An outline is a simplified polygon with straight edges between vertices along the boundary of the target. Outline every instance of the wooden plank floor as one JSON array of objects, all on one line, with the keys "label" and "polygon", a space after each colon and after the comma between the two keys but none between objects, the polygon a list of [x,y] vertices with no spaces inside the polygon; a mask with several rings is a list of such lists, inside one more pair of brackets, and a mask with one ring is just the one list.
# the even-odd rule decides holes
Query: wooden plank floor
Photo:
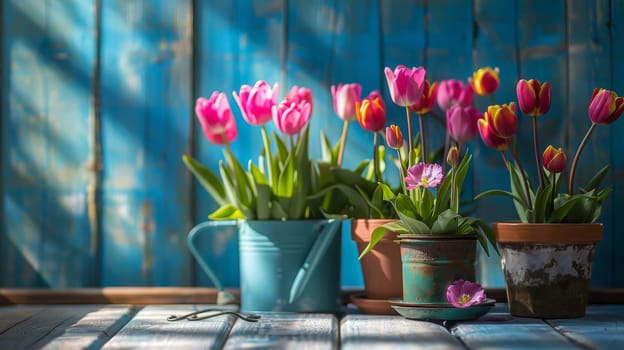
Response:
[{"label": "wooden plank floor", "polygon": [[207,307],[220,311],[234,311],[235,307],[204,304],[145,305],[141,306],[117,305],[17,305],[0,307],[0,349],[117,349],[121,348],[208,349],[274,348],[321,349],[470,349],[624,349],[624,304],[590,305],[584,319],[543,320],[511,317],[504,304],[499,303],[488,314],[477,320],[467,322],[443,323],[409,320],[399,316],[379,316],[358,314],[356,309],[349,307],[345,315],[313,314],[262,313],[259,322],[246,322],[230,314],[197,321],[182,320],[173,322],[166,320],[171,315],[184,315]]}]

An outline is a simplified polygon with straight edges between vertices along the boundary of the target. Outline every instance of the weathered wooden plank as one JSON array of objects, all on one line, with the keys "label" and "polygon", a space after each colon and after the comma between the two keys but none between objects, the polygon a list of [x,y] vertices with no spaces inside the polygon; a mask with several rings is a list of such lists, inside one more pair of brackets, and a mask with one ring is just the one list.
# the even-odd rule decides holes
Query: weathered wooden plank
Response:
[{"label": "weathered wooden plank", "polygon": [[[610,219],[603,215],[604,222],[610,221],[613,234],[613,264],[624,261],[624,215],[620,214],[624,212],[624,192],[624,153],[620,151],[624,148],[624,138],[620,136],[624,134],[624,119],[621,119],[613,125],[609,127],[610,131],[611,147],[611,163],[612,183],[614,186],[614,191],[611,195],[613,199],[613,208],[611,212],[612,215]],[[624,66],[617,62],[624,62],[624,23],[620,20],[614,20],[610,22],[611,36],[611,69],[612,67],[611,75],[612,87],[620,96],[624,96],[624,80],[620,77],[624,77]],[[624,18],[624,2],[620,1],[611,1],[611,19]],[[612,268],[611,286],[624,286],[624,274],[620,273],[617,267]]]},{"label": "weathered wooden plank", "polygon": [[[609,9],[609,0],[595,1],[574,0],[567,3],[568,27],[568,74],[569,84],[568,107],[569,113],[564,121],[568,134],[568,148],[572,157],[591,123],[588,117],[587,110],[594,87],[609,88],[612,84],[610,71],[604,68],[611,65],[611,37],[608,27],[611,20]],[[596,171],[612,160],[610,142],[611,126],[598,126],[595,130],[584,150],[577,168],[575,184],[577,188],[587,183]],[[610,196],[604,203],[600,221],[604,223],[603,242],[597,246],[592,277],[592,286],[610,286],[614,267],[613,252],[613,242],[616,229],[611,223],[614,196]],[[610,183],[614,177],[612,170],[604,182]]]},{"label": "weathered wooden plank", "polygon": [[511,317],[508,312],[493,311],[476,321],[459,323],[452,327],[451,331],[454,336],[458,337],[461,342],[469,348],[480,349],[577,349],[582,348],[565,337],[543,321],[538,319],[520,318]]},{"label": "weathered wooden plank", "polygon": [[[65,329],[50,334],[51,340],[47,341],[42,349],[98,349],[111,338],[126,324],[137,311],[135,308],[127,306],[116,306],[104,305],[99,308],[86,314],[80,319]],[[65,308],[75,308],[75,306],[62,306]]]},{"label": "weathered wooden plank", "polygon": [[1,60],[3,92],[0,103],[2,107],[2,204],[3,218],[0,256],[4,257],[0,267],[0,284],[7,286],[31,286],[72,287],[93,284],[94,257],[91,253],[88,232],[89,227],[86,198],[88,149],[87,123],[90,106],[89,97],[94,51],[93,2],[75,1],[29,1],[3,1],[2,22],[3,43]]},{"label": "weathered wooden plank", "polygon": [[338,320],[331,314],[300,314],[278,313],[261,313],[261,319],[254,323],[237,321],[231,331],[225,344],[224,349],[236,349],[252,347],[263,348],[286,348],[309,349],[319,349],[338,348],[339,344],[338,329]]},{"label": "weathered wooden plank", "polygon": [[13,320],[14,324],[0,333],[0,342],[4,348],[22,349],[47,347],[52,348],[68,348],[99,347],[109,336],[108,332],[113,332],[126,322],[131,312],[130,307],[115,306],[79,305],[81,306],[56,305],[43,307],[37,306],[25,306],[3,307],[0,311],[7,320]]},{"label": "weathered wooden plank", "polygon": [[26,307],[7,306],[0,308],[0,336],[6,332],[6,331],[24,321],[30,318],[35,314],[41,311],[41,308],[31,307]]},{"label": "weathered wooden plank", "polygon": [[442,326],[431,322],[409,320],[399,316],[353,315],[349,315],[341,320],[340,329],[341,349],[464,349],[461,343]]},{"label": "weathered wooden plank", "polygon": [[190,125],[187,118],[191,112],[190,99],[191,79],[191,42],[192,24],[191,0],[181,1],[110,1],[102,2],[102,31],[101,35],[102,69],[102,87],[101,91],[103,150],[103,208],[102,285],[181,285],[189,283],[189,262],[185,239],[188,228],[188,176],[179,158],[188,146]]},{"label": "weathered wooden plank", "polygon": [[[515,2],[504,2],[492,0],[477,0],[474,4],[475,25],[473,59],[473,64],[475,69],[487,66],[500,68],[500,85],[494,96],[494,100],[487,96],[479,96],[475,94],[475,105],[483,112],[495,100],[497,104],[508,103],[515,100],[515,84],[518,78],[518,70],[516,34],[517,12]],[[473,156],[474,184],[474,193],[477,194],[493,188],[509,189],[508,173],[498,151],[487,148],[479,138],[474,144]],[[517,220],[512,201],[505,197],[491,197],[484,200],[480,200],[474,215],[483,219],[487,222],[510,220]],[[478,263],[478,277],[481,282],[490,287],[505,286],[500,265],[500,257],[494,254],[488,258],[480,253]]]},{"label": "weathered wooden plank", "polygon": [[234,316],[226,315],[199,321],[192,321],[184,320],[172,322],[166,319],[170,316],[175,315],[179,316],[210,307],[217,309],[233,308],[213,305],[161,305],[159,306],[148,306],[139,311],[111,340],[104,345],[103,349],[131,348],[136,349],[162,348],[167,349],[209,349],[221,347],[235,321]]},{"label": "weathered wooden plank", "polygon": [[624,332],[622,332],[622,324],[624,321],[624,305],[589,305],[586,311],[586,317],[575,319],[570,319],[548,320],[547,322],[562,334],[576,342],[588,348],[595,349],[619,349],[624,348]]}]

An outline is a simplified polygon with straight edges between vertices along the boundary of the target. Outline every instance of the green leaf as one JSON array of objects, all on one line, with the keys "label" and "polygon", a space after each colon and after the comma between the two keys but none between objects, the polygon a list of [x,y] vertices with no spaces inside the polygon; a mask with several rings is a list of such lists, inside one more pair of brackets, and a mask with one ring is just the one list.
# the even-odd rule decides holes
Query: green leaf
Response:
[{"label": "green leaf", "polygon": [[278,200],[273,200],[271,203],[271,218],[275,220],[284,220],[289,219],[287,214]]},{"label": "green leaf", "polygon": [[430,224],[434,217],[433,215],[434,199],[432,192],[427,188],[421,188],[422,194],[421,200],[417,202],[417,206],[420,217],[426,224]]},{"label": "green leaf", "polygon": [[227,204],[222,206],[209,215],[209,219],[214,220],[227,220],[240,219],[244,219],[245,217],[241,211],[237,208],[231,204]]},{"label": "green leaf", "polygon": [[250,219],[254,219],[254,212],[249,209],[240,199],[239,194],[236,188],[230,168],[228,167],[221,161],[219,164],[220,173],[223,181],[226,195],[229,203],[239,209],[243,214],[245,218]]},{"label": "green leaf", "polygon": [[395,193],[394,192],[389,186],[384,183],[380,183],[377,185],[381,188],[383,196],[383,200],[389,201],[395,199],[396,197]]},{"label": "green leaf", "polygon": [[571,196],[566,194],[556,198],[554,204],[554,209],[550,216],[548,220],[549,223],[558,223],[563,222],[564,218],[569,215],[568,214],[576,205],[577,202],[581,200],[582,197],[577,195]]},{"label": "green leaf", "polygon": [[409,233],[409,231],[402,222],[390,222],[375,228],[371,234],[371,239],[367,246],[362,252],[359,257],[360,260],[373,249],[376,245],[385,235],[386,231],[390,231],[396,234],[402,234]]},{"label": "green leaf", "polygon": [[293,183],[295,171],[295,166],[294,161],[292,156],[289,156],[286,160],[278,175],[277,187],[275,191],[276,196],[281,197],[291,197],[294,189],[294,183]]},{"label": "green leaf", "polygon": [[608,172],[609,168],[609,165],[606,165],[597,172],[590,180],[586,186],[582,188],[582,192],[588,192],[599,187],[606,176]]},{"label": "green leaf", "polygon": [[346,185],[342,184],[336,184],[329,186],[318,192],[307,197],[311,199],[320,198],[324,196],[329,192],[335,190],[339,191],[345,195],[351,205],[350,214],[351,217],[360,218],[368,218],[369,208],[368,203],[364,195],[356,190]]},{"label": "green leaf", "polygon": [[228,200],[223,185],[217,175],[190,156],[186,155],[183,155],[182,159],[186,166],[202,186],[219,205],[224,205],[228,203]]},{"label": "green leaf", "polygon": [[457,232],[458,226],[457,217],[458,219],[459,215],[454,213],[452,209],[447,209],[438,215],[437,219],[433,223],[431,230],[431,234],[436,234],[453,233]]},{"label": "green leaf", "polygon": [[552,196],[552,192],[553,188],[551,186],[539,187],[535,198],[533,211],[534,213],[534,219],[531,223],[545,223],[550,215],[551,210],[552,212],[552,202],[551,204]]},{"label": "green leaf", "polygon": [[229,166],[234,176],[234,186],[236,190],[239,200],[243,205],[249,207],[252,202],[253,198],[251,191],[248,175],[237,159],[236,159],[232,153],[226,150],[225,155]]},{"label": "green leaf", "polygon": [[320,131],[321,145],[321,159],[325,162],[334,165],[336,165],[336,159],[334,159],[333,150],[331,143],[326,135],[323,130]]},{"label": "green leaf", "polygon": [[475,196],[474,199],[476,200],[492,196],[497,196],[497,195],[510,197],[511,198],[517,201],[522,202],[523,200],[518,197],[514,194],[506,191],[494,189],[486,191],[485,191]]}]

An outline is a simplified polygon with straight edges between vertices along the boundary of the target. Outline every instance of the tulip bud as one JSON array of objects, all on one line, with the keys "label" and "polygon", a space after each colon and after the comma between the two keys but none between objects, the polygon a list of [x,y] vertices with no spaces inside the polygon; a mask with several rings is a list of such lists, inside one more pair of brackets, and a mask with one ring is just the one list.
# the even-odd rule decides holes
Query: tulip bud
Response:
[{"label": "tulip bud", "polygon": [[455,146],[454,146],[449,149],[446,160],[449,165],[453,167],[459,164],[460,154],[459,149]]},{"label": "tulip bud", "polygon": [[340,84],[336,87],[332,85],[331,87],[331,91],[333,98],[333,104],[334,110],[340,119],[347,121],[357,120],[356,119],[355,103],[361,100],[361,84],[351,83],[353,84]]},{"label": "tulip bud", "polygon": [[389,147],[393,149],[400,149],[404,143],[404,139],[400,128],[396,125],[391,125],[388,127],[386,127],[386,142]]},{"label": "tulip bud", "polygon": [[360,102],[356,102],[356,110],[358,122],[362,128],[368,131],[375,132],[382,130],[385,125],[386,121],[385,109],[381,98],[376,98],[372,99],[366,98]]},{"label": "tulip bud", "polygon": [[499,71],[498,67],[493,69],[490,67],[484,67],[486,68],[481,68],[474,72],[472,78],[469,78],[469,82],[476,93],[480,95],[489,95],[495,92],[499,85]]},{"label": "tulip bud", "polygon": [[393,71],[387,66],[384,71],[391,97],[394,103],[403,107],[409,107],[419,102],[422,96],[424,87],[425,76],[426,70],[422,67],[418,67],[408,68],[402,65],[398,65]]},{"label": "tulip bud", "polygon": [[201,97],[196,100],[195,111],[204,133],[208,140],[213,143],[221,145],[226,143],[230,143],[237,137],[237,130],[234,118],[225,93],[215,91],[209,99]]},{"label": "tulip bud", "polygon": [[567,157],[562,148],[555,149],[552,145],[549,145],[543,153],[542,161],[545,168],[549,171],[553,173],[560,173],[565,169],[567,161]]},{"label": "tulip bud", "polygon": [[540,85],[540,81],[533,79],[527,81],[527,80],[520,79],[517,84],[516,89],[520,110],[527,115],[535,117],[542,115],[548,112],[551,104],[551,85],[547,82]]},{"label": "tulip bud", "polygon": [[508,139],[513,137],[518,126],[518,122],[515,110],[515,103],[511,102],[508,106],[507,104],[499,105],[490,105],[484,115],[484,117],[488,123],[491,130],[493,132],[500,138]]},{"label": "tulip bud", "polygon": [[609,90],[596,88],[594,89],[588,110],[589,117],[594,124],[610,124],[616,121],[622,113],[624,109],[624,99],[620,97],[614,92]]},{"label": "tulip bud", "polygon": [[461,81],[453,79],[441,81],[437,90],[437,102],[440,108],[445,111],[449,110],[453,105],[467,106],[471,106],[473,99],[473,90],[470,84],[466,85]]},{"label": "tulip bud", "polygon": [[423,93],[419,102],[409,107],[411,110],[420,115],[428,113],[433,107],[435,100],[437,90],[438,86],[437,81],[430,85],[429,81],[425,80],[424,83]]}]

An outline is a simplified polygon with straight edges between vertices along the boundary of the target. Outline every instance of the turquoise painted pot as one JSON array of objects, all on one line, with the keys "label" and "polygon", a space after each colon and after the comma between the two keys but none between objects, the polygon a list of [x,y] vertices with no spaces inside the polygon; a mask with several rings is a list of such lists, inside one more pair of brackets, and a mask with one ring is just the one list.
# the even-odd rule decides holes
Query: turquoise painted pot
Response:
[{"label": "turquoise painted pot", "polygon": [[[287,221],[242,221],[228,223],[238,227],[239,241],[241,310],[246,312],[259,311],[318,312],[338,312],[341,305],[340,279],[341,243],[341,221],[333,220],[291,220]],[[189,247],[201,267],[215,283],[218,289],[222,289],[218,280],[194,246],[194,238],[198,232],[210,232],[212,227],[223,227],[224,223],[217,221],[203,223],[200,229],[196,228],[189,233]]]},{"label": "turquoise painted pot", "polygon": [[446,288],[458,278],[475,282],[476,244],[476,237],[459,235],[440,235],[436,236],[426,235],[400,235],[399,240],[401,252],[403,283],[403,300],[410,303],[425,304],[431,304],[448,303],[446,297]]}]

